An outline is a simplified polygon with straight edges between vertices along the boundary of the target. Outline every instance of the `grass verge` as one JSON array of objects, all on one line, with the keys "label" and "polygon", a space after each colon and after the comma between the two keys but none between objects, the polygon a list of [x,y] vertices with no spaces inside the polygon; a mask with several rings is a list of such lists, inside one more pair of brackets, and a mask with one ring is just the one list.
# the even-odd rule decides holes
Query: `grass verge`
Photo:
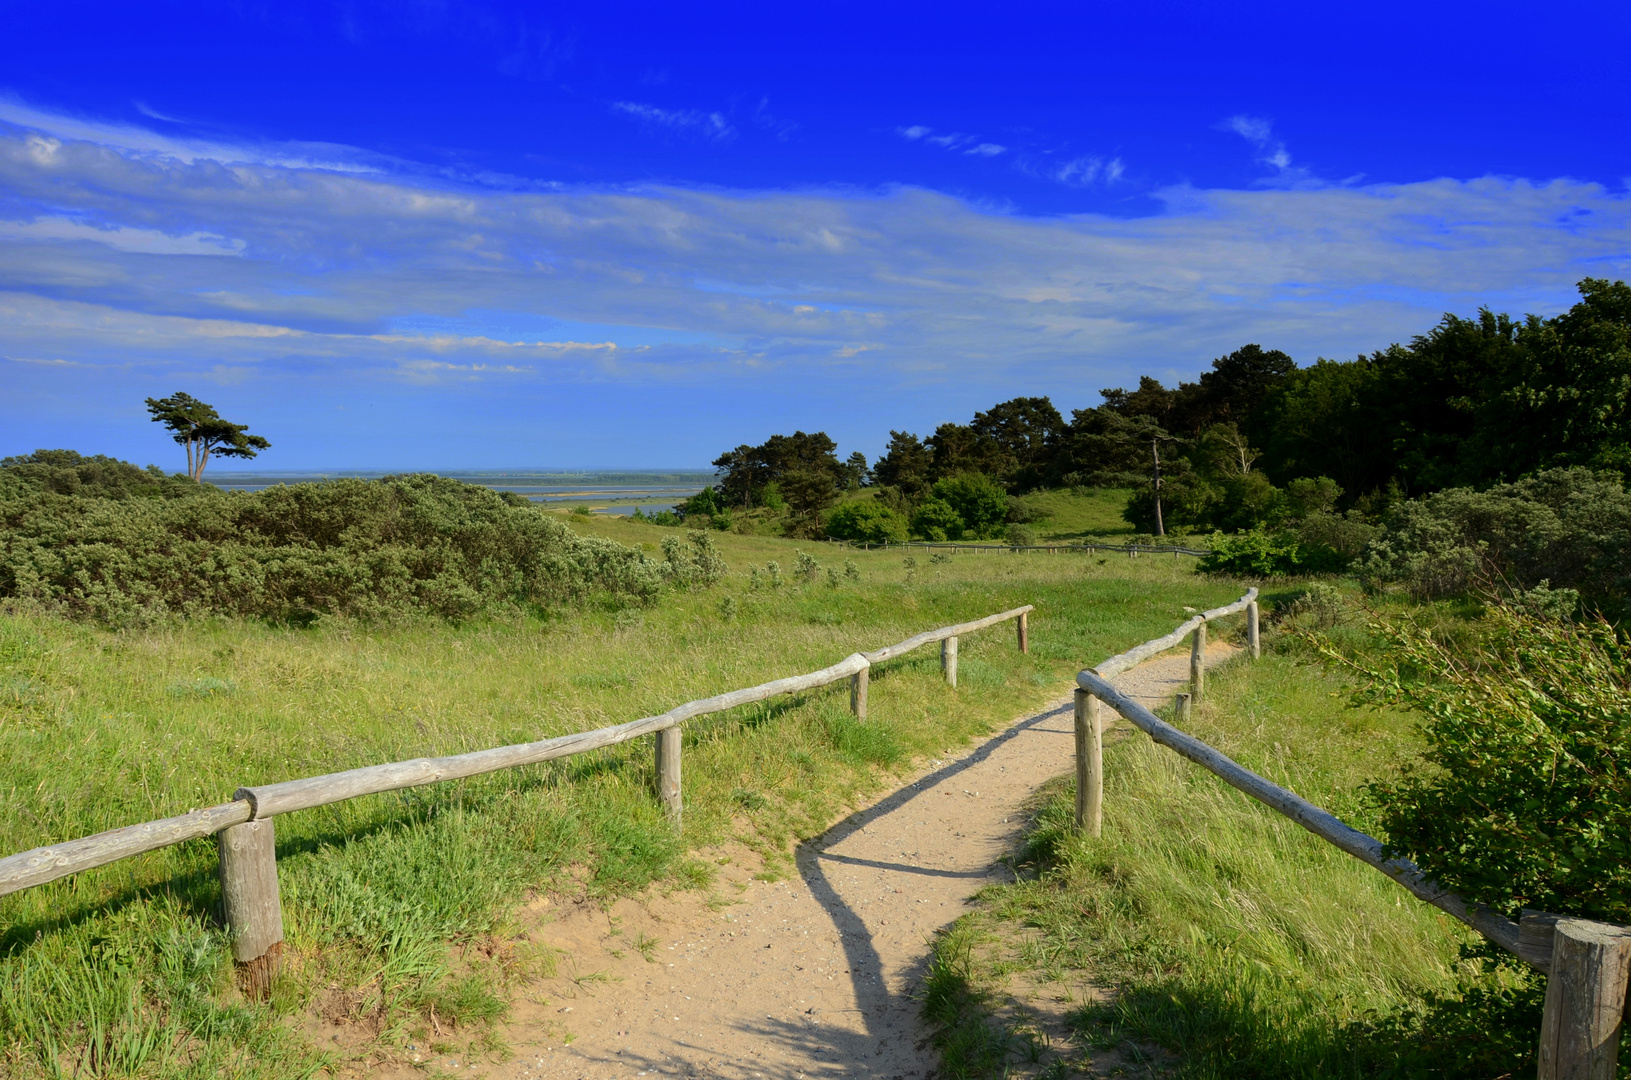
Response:
[{"label": "grass verge", "polygon": [[[225,620],[119,633],[26,613],[0,617],[0,851],[7,853],[224,801],[237,786],[536,739],[653,714],[682,701],[817,667],[932,627],[1034,602],[1031,655],[1019,656],[1006,626],[964,640],[958,689],[944,687],[932,649],[884,665],[872,675],[869,723],[853,722],[841,687],[761,704],[688,725],[685,735],[686,832],[676,836],[654,804],[650,741],[492,776],[371,797],[277,819],[279,867],[290,961],[269,1005],[237,998],[219,924],[213,842],[193,841],[0,900],[0,1072],[10,1075],[309,1077],[340,1063],[306,1034],[317,1018],[365,1030],[374,1061],[399,1056],[408,1042],[487,1047],[510,986],[554,962],[514,933],[508,917],[533,892],[605,899],[651,886],[707,888],[710,871],[687,851],[734,837],[777,859],[924,754],[941,754],[1057,694],[1074,669],[1180,622],[1184,608],[1233,599],[1237,586],[1193,577],[1189,562],[965,553],[939,560],[719,534],[732,574],[714,590],[667,594],[654,608],[618,607],[503,622],[320,625],[304,630]],[[654,548],[674,530],[578,515],[572,526]],[[824,564],[806,581],[794,576],[800,546]]]},{"label": "grass verge", "polygon": [[[1534,1041],[1516,1020],[1535,987],[1526,978],[1486,973],[1460,953],[1473,936],[1448,916],[1413,899],[1393,883],[1119,722],[1107,736],[1104,835],[1095,841],[1071,830],[1074,784],[1061,777],[1042,792],[1021,858],[1022,881],[986,890],[977,909],[937,941],[924,1001],[948,1077],[1040,1074],[1097,1065],[1197,1077],[1493,1076],[1522,1068]],[[1368,831],[1362,786],[1414,751],[1413,722],[1397,712],[1349,709],[1333,676],[1307,659],[1271,653],[1254,666],[1238,661],[1212,677],[1208,701],[1197,708],[1188,730],[1239,761]],[[1050,1053],[1037,1054],[1025,1011],[1009,995],[1015,984],[1040,984],[1075,1001],[1065,1021],[1073,1038]]]}]

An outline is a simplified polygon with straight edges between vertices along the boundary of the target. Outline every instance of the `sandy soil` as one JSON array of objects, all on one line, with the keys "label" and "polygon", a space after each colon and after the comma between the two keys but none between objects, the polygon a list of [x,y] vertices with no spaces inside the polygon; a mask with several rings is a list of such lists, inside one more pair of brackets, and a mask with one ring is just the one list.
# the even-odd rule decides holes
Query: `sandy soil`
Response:
[{"label": "sandy soil", "polygon": [[[1005,861],[1021,830],[1021,808],[1041,783],[1073,767],[1072,705],[1068,696],[1043,711],[1023,718],[960,758],[928,761],[909,783],[844,819],[796,851],[797,879],[770,883],[753,878],[761,864],[746,848],[700,852],[721,865],[713,904],[695,892],[624,900],[610,908],[539,899],[521,917],[528,934],[565,953],[557,977],[529,986],[500,1034],[515,1056],[501,1063],[417,1049],[418,1069],[507,1078],[617,1078],[654,1075],[730,1078],[928,1077],[936,1064],[912,994],[924,974],[933,935],[965,913],[967,901],[985,885],[1013,879]],[[1165,704],[1188,680],[1188,654],[1175,652],[1154,659],[1115,680],[1148,705]],[[1071,1003],[1096,994],[1094,987],[1029,987],[1032,1011],[1044,1028],[1058,1028]],[[1239,650],[1219,641],[1207,653],[1212,667]]]}]

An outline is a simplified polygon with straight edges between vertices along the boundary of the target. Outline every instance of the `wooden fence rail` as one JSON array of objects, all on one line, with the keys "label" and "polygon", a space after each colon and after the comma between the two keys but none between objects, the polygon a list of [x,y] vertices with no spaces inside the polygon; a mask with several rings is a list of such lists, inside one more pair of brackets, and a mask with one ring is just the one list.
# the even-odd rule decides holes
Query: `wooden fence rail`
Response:
[{"label": "wooden fence rail", "polygon": [[1203,557],[1212,553],[1207,549],[1197,549],[1180,546],[1130,543],[1116,545],[1085,542],[1023,545],[920,541],[892,541],[874,542],[845,540],[831,542],[861,550],[914,549],[947,550],[957,552],[982,551],[1022,552],[1027,551],[1066,552],[1107,551],[1127,554],[1133,556],[1140,554],[1167,554]]},{"label": "wooden fence rail", "polygon": [[921,633],[896,644],[850,657],[823,669],[685,703],[661,714],[610,727],[532,742],[437,758],[422,758],[294,780],[239,788],[231,802],[162,820],[134,825],[0,859],[0,897],[152,850],[212,835],[218,836],[225,920],[232,935],[242,983],[251,994],[265,996],[284,940],[278,896],[272,818],[361,796],[469,777],[562,758],[623,743],[644,734],[656,735],[657,797],[677,825],[682,812],[679,726],[691,718],[851,679],[851,707],[864,719],[870,667],[934,642],[942,642],[946,681],[955,687],[957,638],[1009,620],[1016,621],[1018,650],[1028,653],[1028,616],[1034,607],[1026,605],[992,616]]},{"label": "wooden fence rail", "polygon": [[1242,766],[1204,742],[1167,723],[1116,688],[1108,678],[1180,643],[1186,634],[1192,639],[1190,692],[1174,702],[1174,719],[1188,720],[1191,701],[1200,701],[1205,679],[1203,660],[1208,620],[1246,610],[1249,656],[1260,657],[1258,593],[1254,588],[1233,604],[1201,613],[1164,637],[1147,642],[1078,674],[1076,696],[1077,778],[1076,827],[1096,838],[1102,829],[1103,783],[1101,701],[1159,743],[1209,771],[1242,792],[1400,884],[1413,895],[1451,915],[1548,976],[1539,1058],[1539,1080],[1614,1080],[1622,1023],[1628,1010],[1627,985],[1631,977],[1631,929],[1526,910],[1516,922],[1437,885],[1410,860],[1385,857],[1383,843],[1351,827],[1318,806]]}]

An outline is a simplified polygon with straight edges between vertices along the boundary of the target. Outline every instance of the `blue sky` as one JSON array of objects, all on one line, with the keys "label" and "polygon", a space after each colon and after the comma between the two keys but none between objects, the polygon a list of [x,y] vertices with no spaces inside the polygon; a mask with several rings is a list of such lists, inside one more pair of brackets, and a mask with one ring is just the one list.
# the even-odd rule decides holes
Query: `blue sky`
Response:
[{"label": "blue sky", "polygon": [[877,454],[892,427],[922,432],[1018,394],[1049,394],[1067,412],[1146,372],[1175,382],[1247,341],[1288,350],[1300,363],[1372,350],[1426,329],[1446,310],[1562,311],[1580,277],[1631,275],[1629,6],[1623,4],[1475,5],[504,5],[500,4],[0,5],[0,454],[56,445],[178,465],[140,399],[187,389],[274,442],[256,466],[281,469],[685,466],[778,431],[825,429],[848,450]]}]

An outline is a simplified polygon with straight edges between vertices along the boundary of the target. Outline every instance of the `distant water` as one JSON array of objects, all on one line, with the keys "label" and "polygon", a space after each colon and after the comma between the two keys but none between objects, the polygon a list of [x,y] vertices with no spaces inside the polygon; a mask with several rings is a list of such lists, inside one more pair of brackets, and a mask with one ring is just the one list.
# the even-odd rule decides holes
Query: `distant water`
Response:
[{"label": "distant water", "polygon": [[[716,480],[714,472],[678,470],[670,472],[441,471],[439,475],[497,490],[514,492],[537,502],[587,502],[604,512],[630,516],[638,506],[650,511],[671,506],[685,500]],[[309,483],[344,478],[378,479],[388,472],[336,471],[332,472],[225,473],[209,476],[206,481],[225,490],[256,491],[280,484]]]}]

